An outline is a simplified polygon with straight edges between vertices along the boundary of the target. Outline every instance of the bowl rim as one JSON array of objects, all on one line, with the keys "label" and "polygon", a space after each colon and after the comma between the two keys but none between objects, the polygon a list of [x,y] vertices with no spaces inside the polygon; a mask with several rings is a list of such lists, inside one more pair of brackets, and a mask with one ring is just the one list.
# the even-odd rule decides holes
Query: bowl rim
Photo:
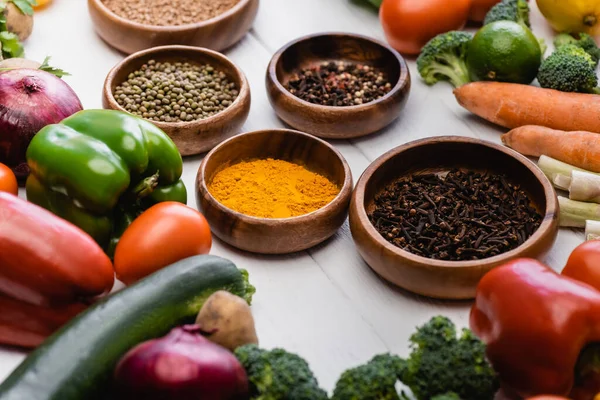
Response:
[{"label": "bowl rim", "polygon": [[250,3],[257,0],[239,0],[237,4],[228,10],[212,18],[202,21],[180,25],[151,25],[139,23],[120,16],[112,11],[104,4],[102,0],[91,0],[96,7],[96,9],[103,13],[107,17],[113,17],[119,24],[143,31],[164,33],[169,32],[178,32],[197,29],[220,23],[223,20],[238,13],[246,6]]},{"label": "bowl rim", "polygon": [[[473,268],[477,267],[483,268],[498,264],[513,258],[534,246],[538,241],[553,231],[554,220],[559,209],[558,201],[553,186],[541,170],[531,160],[510,148],[485,140],[461,136],[439,136],[420,139],[395,147],[382,155],[372,162],[363,173],[357,183],[353,195],[354,206],[350,209],[357,212],[358,223],[363,227],[370,240],[375,241],[387,251],[400,258],[407,259],[415,265],[439,268]],[[409,150],[435,143],[452,143],[473,144],[487,147],[492,150],[501,152],[519,162],[531,172],[543,188],[546,202],[546,208],[542,216],[542,221],[535,233],[519,246],[507,252],[491,257],[475,260],[447,261],[429,258],[417,255],[393,245],[384,239],[369,220],[364,203],[366,186],[376,171],[380,169],[383,164]]]},{"label": "bowl rim", "polygon": [[[250,89],[248,80],[243,71],[230,59],[222,53],[202,47],[179,45],[168,45],[149,48],[131,54],[117,63],[108,73],[105,79],[104,86],[104,94],[112,108],[144,119],[162,129],[189,127],[198,127],[208,125],[220,119],[229,119],[234,112],[239,108],[244,99],[250,96]],[[117,73],[134,60],[152,54],[161,54],[159,53],[175,50],[184,51],[190,53],[199,53],[207,55],[227,64],[241,82],[238,95],[231,105],[214,115],[208,118],[189,121],[171,122],[155,121],[144,118],[131,113],[125,109],[116,101],[112,88],[112,84]]]},{"label": "bowl rim", "polygon": [[[267,75],[269,79],[281,94],[289,101],[295,102],[316,112],[358,112],[364,109],[376,106],[384,102],[400,93],[406,85],[410,84],[410,72],[405,59],[400,53],[384,42],[374,38],[364,35],[346,32],[340,32],[332,31],[330,32],[322,32],[306,35],[293,40],[289,42],[275,52],[269,63],[267,70]],[[373,101],[359,105],[347,106],[329,106],[314,104],[299,98],[288,91],[277,77],[276,68],[283,54],[296,44],[324,36],[341,37],[347,37],[372,43],[381,47],[387,50],[394,56],[398,63],[400,68],[400,74],[397,82],[391,90],[385,95]]]},{"label": "bowl rim", "polygon": [[[199,167],[196,179],[196,184],[202,195],[207,196],[212,203],[221,212],[232,215],[238,219],[250,224],[254,225],[277,226],[290,223],[299,224],[307,223],[311,221],[328,215],[349,202],[353,189],[353,179],[351,170],[348,163],[339,150],[327,142],[312,135],[297,130],[280,128],[268,128],[264,129],[246,132],[236,135],[222,142],[211,150],[204,158]],[[208,188],[206,172],[206,166],[210,159],[214,154],[242,137],[268,134],[274,134],[284,133],[294,135],[301,136],[309,140],[319,142],[331,150],[342,164],[344,171],[344,180],[336,197],[324,206],[309,213],[293,217],[281,218],[266,218],[247,215],[229,208],[224,205],[214,197]]]}]

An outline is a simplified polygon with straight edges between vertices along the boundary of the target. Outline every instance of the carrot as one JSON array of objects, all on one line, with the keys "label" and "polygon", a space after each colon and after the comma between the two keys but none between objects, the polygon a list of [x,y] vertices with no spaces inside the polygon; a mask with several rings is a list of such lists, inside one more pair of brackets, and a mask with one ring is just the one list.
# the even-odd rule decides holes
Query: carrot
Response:
[{"label": "carrot", "polygon": [[591,132],[581,131],[573,131],[567,132],[539,126],[528,125],[514,129],[502,136],[502,142],[522,154],[529,156],[539,157],[545,155],[576,167],[595,172],[600,172],[600,135]]},{"label": "carrot", "polygon": [[526,125],[537,125],[567,131],[586,131],[600,133],[600,95],[575,93],[568,93],[526,85],[494,82],[474,82],[460,87],[454,90],[455,97],[460,105],[475,114],[493,123],[508,128],[514,128]]}]

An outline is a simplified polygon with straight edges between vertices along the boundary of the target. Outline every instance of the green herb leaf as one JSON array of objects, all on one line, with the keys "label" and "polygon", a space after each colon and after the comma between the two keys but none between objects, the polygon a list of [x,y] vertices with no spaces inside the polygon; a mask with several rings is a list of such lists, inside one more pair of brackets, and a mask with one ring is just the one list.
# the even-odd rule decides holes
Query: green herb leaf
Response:
[{"label": "green herb leaf", "polygon": [[50,56],[48,56],[47,55],[39,69],[51,73],[60,78],[64,76],[70,76],[71,74],[61,69],[52,67],[49,64]]},{"label": "green herb leaf", "polygon": [[16,34],[6,31],[2,31],[0,34],[0,42],[2,45],[2,54],[3,58],[10,58],[21,57],[24,53],[24,49]]},{"label": "green herb leaf", "polygon": [[37,5],[37,4],[36,0],[8,0],[11,2],[24,14],[29,15],[33,15],[34,13],[33,6]]}]

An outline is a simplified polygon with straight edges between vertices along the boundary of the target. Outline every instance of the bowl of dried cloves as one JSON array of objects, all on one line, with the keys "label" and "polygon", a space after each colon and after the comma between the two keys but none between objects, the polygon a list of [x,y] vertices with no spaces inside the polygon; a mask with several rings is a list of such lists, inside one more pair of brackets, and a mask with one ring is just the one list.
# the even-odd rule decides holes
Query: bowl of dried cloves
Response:
[{"label": "bowl of dried cloves", "polygon": [[350,225],[353,238],[362,257],[377,274],[394,284],[417,294],[442,299],[470,299],[474,297],[477,284],[486,272],[497,266],[520,257],[541,258],[552,247],[558,232],[558,201],[551,183],[537,166],[528,159],[512,150],[494,143],[466,137],[447,136],[417,140],[393,149],[376,160],[366,169],[356,185],[350,208]]}]

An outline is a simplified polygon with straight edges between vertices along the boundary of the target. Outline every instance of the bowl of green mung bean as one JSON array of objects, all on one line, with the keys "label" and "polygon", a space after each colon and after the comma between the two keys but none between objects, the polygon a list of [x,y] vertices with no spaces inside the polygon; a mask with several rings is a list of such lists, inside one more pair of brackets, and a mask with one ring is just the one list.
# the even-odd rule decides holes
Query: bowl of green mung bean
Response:
[{"label": "bowl of green mung bean", "polygon": [[198,154],[208,151],[221,142],[239,132],[248,116],[251,100],[249,84],[243,72],[230,60],[220,53],[203,48],[182,46],[165,46],[144,50],[133,54],[116,65],[109,73],[105,81],[103,93],[103,108],[124,111],[148,120],[167,133],[175,142],[183,156]]}]

